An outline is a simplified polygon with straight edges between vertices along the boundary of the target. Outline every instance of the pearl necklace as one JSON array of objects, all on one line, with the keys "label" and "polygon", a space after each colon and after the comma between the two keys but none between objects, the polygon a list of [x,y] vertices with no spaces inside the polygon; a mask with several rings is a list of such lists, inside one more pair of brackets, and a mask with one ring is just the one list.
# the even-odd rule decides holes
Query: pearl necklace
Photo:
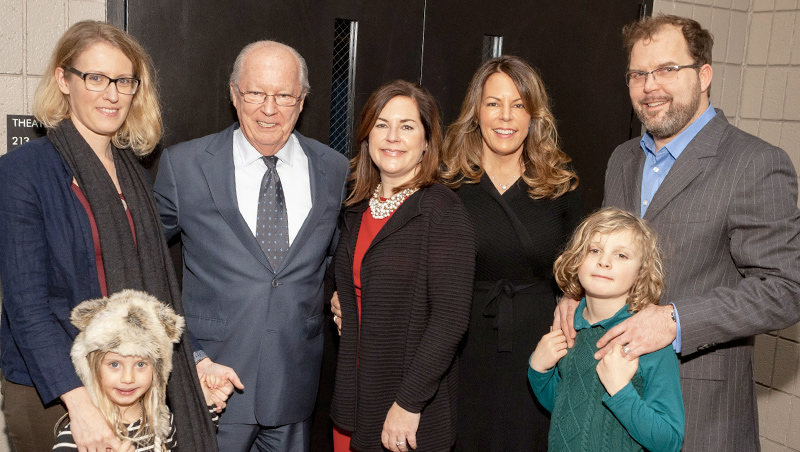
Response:
[{"label": "pearl necklace", "polygon": [[383,184],[379,183],[369,201],[369,205],[373,219],[383,219],[391,215],[394,210],[409,196],[418,190],[418,188],[407,188],[395,194],[390,198],[385,201],[381,201],[380,196],[382,185]]}]

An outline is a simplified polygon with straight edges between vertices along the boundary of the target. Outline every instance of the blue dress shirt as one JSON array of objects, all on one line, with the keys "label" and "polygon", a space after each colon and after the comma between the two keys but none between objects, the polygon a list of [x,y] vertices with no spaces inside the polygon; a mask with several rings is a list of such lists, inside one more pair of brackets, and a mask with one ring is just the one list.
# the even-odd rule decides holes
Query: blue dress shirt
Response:
[{"label": "blue dress shirt", "polygon": [[[645,133],[639,143],[646,155],[642,178],[640,206],[641,211],[640,216],[644,217],[646,211],[657,191],[669,172],[675,161],[695,137],[717,114],[709,101],[709,106],[699,118],[671,141],[657,150],[655,140],[649,132]],[[676,323],[676,338],[673,342],[673,348],[677,354],[681,352],[681,333],[680,322],[677,307],[672,304],[674,310]]]},{"label": "blue dress shirt", "polygon": [[641,192],[641,200],[640,204],[641,212],[640,216],[644,217],[647,209],[661,184],[664,180],[676,160],[688,145],[716,114],[713,107],[710,103],[708,108],[698,119],[672,140],[657,150],[655,140],[649,132],[645,133],[639,144],[645,153],[646,158],[643,170]]}]

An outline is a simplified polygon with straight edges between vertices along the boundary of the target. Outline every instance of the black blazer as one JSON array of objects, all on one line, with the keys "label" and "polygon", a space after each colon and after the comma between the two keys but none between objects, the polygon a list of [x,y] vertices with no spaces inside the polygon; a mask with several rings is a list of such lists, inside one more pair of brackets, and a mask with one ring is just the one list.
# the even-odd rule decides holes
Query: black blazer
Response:
[{"label": "black blazer", "polygon": [[454,441],[457,385],[454,355],[469,322],[476,249],[474,230],[463,204],[455,194],[439,183],[411,195],[385,224],[366,251],[361,267],[362,303],[360,332],[352,269],[354,253],[362,216],[367,207],[366,201],[347,209],[335,258],[335,274],[343,315],[343,322],[331,416],[337,425],[352,432],[351,446],[361,451],[382,451],[381,434],[386,414],[394,402],[409,412],[422,412],[417,435],[417,451],[449,449]]}]

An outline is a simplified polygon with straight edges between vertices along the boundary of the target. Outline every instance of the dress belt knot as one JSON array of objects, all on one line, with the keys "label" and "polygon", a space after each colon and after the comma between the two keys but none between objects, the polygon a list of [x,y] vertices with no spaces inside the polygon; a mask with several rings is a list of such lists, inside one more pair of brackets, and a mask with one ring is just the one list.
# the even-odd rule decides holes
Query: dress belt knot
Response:
[{"label": "dress belt knot", "polygon": [[476,283],[476,290],[488,290],[488,292],[482,300],[484,305],[483,316],[489,318],[493,318],[492,327],[498,331],[498,352],[511,352],[513,341],[513,298],[515,294],[525,291],[533,286],[537,285],[538,281],[530,283],[515,283],[506,279],[496,281],[493,286],[488,283]]}]

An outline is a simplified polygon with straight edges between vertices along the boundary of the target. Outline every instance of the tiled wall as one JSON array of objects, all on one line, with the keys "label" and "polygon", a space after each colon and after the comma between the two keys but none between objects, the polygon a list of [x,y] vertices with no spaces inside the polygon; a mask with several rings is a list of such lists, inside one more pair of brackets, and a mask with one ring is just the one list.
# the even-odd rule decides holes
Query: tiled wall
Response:
[{"label": "tiled wall", "polygon": [[0,0],[0,154],[5,154],[7,141],[6,114],[32,114],[32,102],[34,93],[40,77],[46,68],[51,53],[58,39],[71,24],[86,19],[104,20],[106,15],[106,0]]},{"label": "tiled wall", "polygon": [[[51,53],[58,39],[71,24],[85,19],[106,20],[106,0],[0,0],[0,155],[5,154],[7,139],[6,115],[32,115],[32,101],[35,90],[41,76],[45,70]],[[0,414],[0,452],[10,452],[11,448],[7,438],[4,418]]]},{"label": "tiled wall", "polygon": [[[654,0],[654,11],[691,17],[710,29],[715,38],[713,61],[714,74],[711,93],[712,103],[723,110],[730,121],[745,130],[787,151],[796,166],[800,170],[800,6],[797,0],[714,0],[676,1]],[[756,340],[754,369],[757,386],[762,452],[781,452],[800,451],[800,324],[783,330],[758,336]]]}]

